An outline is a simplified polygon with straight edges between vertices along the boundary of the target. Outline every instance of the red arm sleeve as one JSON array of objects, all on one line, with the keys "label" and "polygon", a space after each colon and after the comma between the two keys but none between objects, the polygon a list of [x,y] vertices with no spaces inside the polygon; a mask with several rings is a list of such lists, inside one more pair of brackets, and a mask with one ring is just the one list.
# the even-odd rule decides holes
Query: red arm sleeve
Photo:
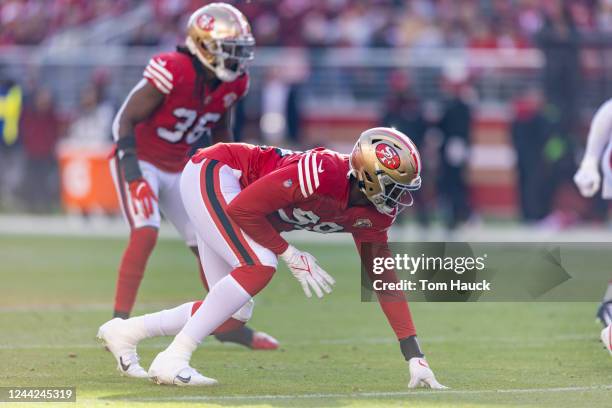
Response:
[{"label": "red arm sleeve", "polygon": [[[401,290],[392,291],[388,290],[382,291],[375,291],[375,292],[381,307],[397,337],[400,340],[417,334],[408,304],[404,294]],[[384,282],[397,282],[397,277],[393,269],[388,269],[378,276],[373,273],[373,261],[375,257],[393,257],[387,243],[387,236],[386,232],[380,232],[367,237],[363,237],[354,235],[354,240],[360,255],[362,267],[366,272],[370,282],[376,279],[382,280]]]},{"label": "red arm sleeve", "polygon": [[256,242],[277,254],[284,252],[288,246],[287,242],[267,219],[267,215],[294,203],[305,200],[300,191],[297,180],[298,176],[297,165],[293,164],[275,171],[261,178],[241,191],[228,205],[227,212],[237,225]]}]

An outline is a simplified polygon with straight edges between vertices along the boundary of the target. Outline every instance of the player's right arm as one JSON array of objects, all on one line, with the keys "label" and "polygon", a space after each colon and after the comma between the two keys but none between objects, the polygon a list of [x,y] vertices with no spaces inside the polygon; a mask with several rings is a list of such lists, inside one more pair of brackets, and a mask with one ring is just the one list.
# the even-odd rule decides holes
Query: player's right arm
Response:
[{"label": "player's right arm", "polygon": [[261,178],[241,191],[228,205],[227,212],[234,222],[257,243],[269,249],[283,259],[294,276],[300,283],[307,297],[312,297],[311,288],[320,299],[324,292],[330,293],[335,280],[318,265],[315,257],[308,253],[299,250],[288,243],[268,220],[267,216],[283,208],[305,201],[314,194],[315,188],[311,179],[310,190],[302,184],[305,176],[297,170],[301,162],[277,170]]},{"label": "player's right arm", "polygon": [[136,147],[135,129],[136,125],[150,117],[163,102],[166,96],[172,92],[176,81],[175,76],[178,67],[172,54],[158,54],[151,59],[145,68],[142,79],[131,91],[117,114],[113,123],[113,137],[116,143],[117,157],[125,179],[128,183],[134,212],[138,212],[140,207],[145,217],[149,217],[153,212],[153,201],[157,201],[155,194],[143,177],[138,162]]},{"label": "player's right arm", "polygon": [[573,179],[584,197],[592,197],[599,189],[601,181],[601,177],[599,173],[599,165],[602,154],[607,144],[612,136],[612,98],[600,107],[593,117],[589,133],[584,157],[582,161],[579,169]]},{"label": "player's right arm", "polygon": [[113,124],[113,137],[115,141],[119,163],[125,179],[128,183],[132,199],[134,211],[138,212],[139,205],[135,202],[139,201],[146,218],[153,212],[153,200],[157,200],[154,193],[142,175],[138,161],[136,150],[135,128],[137,124],[150,117],[163,101],[165,96],[153,83],[143,78],[132,90],[126,99],[122,107],[117,114]]},{"label": "player's right arm", "polygon": [[[419,345],[411,313],[404,293],[400,290],[388,290],[374,290],[383,311],[399,342],[400,349],[409,366],[410,377],[409,388],[428,387],[435,389],[443,389],[448,388],[438,382],[424,357]],[[365,274],[371,285],[376,280],[386,283],[394,283],[398,282],[394,269],[386,269],[380,274],[374,274],[374,258],[394,258],[388,246],[388,240],[386,231],[373,232],[353,235]]]}]

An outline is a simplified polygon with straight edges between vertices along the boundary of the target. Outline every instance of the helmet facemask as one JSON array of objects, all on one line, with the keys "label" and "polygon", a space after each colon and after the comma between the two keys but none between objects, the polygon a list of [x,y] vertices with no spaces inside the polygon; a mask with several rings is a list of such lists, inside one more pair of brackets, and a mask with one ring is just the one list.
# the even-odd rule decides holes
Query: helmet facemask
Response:
[{"label": "helmet facemask", "polygon": [[[398,183],[385,173],[381,171],[377,176],[381,189],[380,193],[373,195],[366,195],[368,199],[372,202],[379,212],[388,215],[397,215],[406,208],[412,206],[414,201],[411,192],[419,189],[421,185],[421,179],[418,175],[411,183],[406,185]],[[361,191],[365,193],[365,189]]]},{"label": "helmet facemask", "polygon": [[[186,44],[190,51],[197,56],[201,63],[209,69],[216,75],[218,79],[224,82],[229,82],[233,81],[245,72],[248,62],[254,59],[254,53],[255,41],[253,37],[246,37],[234,40],[225,39],[223,40],[212,40],[196,45],[191,37],[187,37]],[[203,53],[204,49],[213,58],[207,58]]]}]

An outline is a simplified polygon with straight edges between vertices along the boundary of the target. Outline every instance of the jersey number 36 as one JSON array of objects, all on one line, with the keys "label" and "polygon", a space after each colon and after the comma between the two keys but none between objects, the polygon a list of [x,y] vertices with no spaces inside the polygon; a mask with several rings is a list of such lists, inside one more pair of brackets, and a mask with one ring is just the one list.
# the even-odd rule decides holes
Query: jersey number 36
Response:
[{"label": "jersey number 36", "polygon": [[171,143],[179,143],[185,136],[185,143],[192,144],[205,135],[210,134],[210,128],[206,125],[218,121],[222,114],[209,112],[201,115],[198,120],[197,111],[185,108],[178,108],[173,111],[173,115],[178,119],[173,130],[166,129],[161,127],[157,128],[157,135],[161,138]]}]

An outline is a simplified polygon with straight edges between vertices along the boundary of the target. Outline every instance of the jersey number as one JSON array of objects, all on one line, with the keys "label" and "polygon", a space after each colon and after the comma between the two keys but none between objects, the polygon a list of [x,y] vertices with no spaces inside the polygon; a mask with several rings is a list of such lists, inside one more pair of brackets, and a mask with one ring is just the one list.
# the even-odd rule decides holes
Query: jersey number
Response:
[{"label": "jersey number", "polygon": [[206,126],[207,124],[217,122],[222,114],[210,112],[203,114],[198,120],[197,111],[184,108],[178,108],[173,111],[173,115],[178,119],[173,130],[162,128],[157,128],[157,135],[161,138],[171,143],[178,143],[185,137],[185,133],[190,129],[186,136],[185,141],[188,144],[192,144],[205,135],[210,136],[210,128]]},{"label": "jersey number", "polygon": [[300,229],[312,231],[320,233],[332,233],[341,231],[344,227],[332,222],[325,222],[319,223],[320,217],[315,214],[311,211],[306,211],[299,208],[294,208],[293,213],[294,218],[290,218],[283,209],[278,210],[280,218],[285,222],[293,224],[295,229]]}]

